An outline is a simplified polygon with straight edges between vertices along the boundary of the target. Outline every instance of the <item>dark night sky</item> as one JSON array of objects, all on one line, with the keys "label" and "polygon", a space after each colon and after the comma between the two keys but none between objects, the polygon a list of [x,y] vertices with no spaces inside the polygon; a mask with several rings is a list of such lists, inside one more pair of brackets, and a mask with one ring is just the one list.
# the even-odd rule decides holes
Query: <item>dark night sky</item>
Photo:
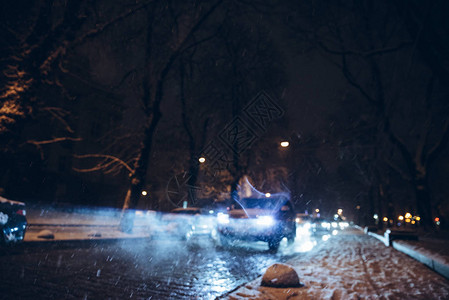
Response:
[{"label": "dark night sky", "polygon": [[[415,40],[415,47],[409,45],[414,26],[407,23],[407,13],[423,3],[416,2],[410,3],[367,2],[353,6],[369,16],[366,20],[350,11],[346,14],[342,13],[353,1],[348,1],[339,7],[332,1],[325,5],[318,3],[310,3],[316,10],[303,3],[296,7],[294,2],[283,3],[277,15],[272,12],[269,18],[255,18],[256,23],[270,30],[272,39],[280,54],[286,79],[285,87],[273,87],[267,91],[273,93],[286,112],[285,119],[279,122],[268,134],[279,137],[292,135],[331,141],[330,145],[320,145],[317,156],[326,166],[330,180],[338,180],[338,168],[343,161],[339,155],[342,149],[336,149],[337,142],[341,140],[351,143],[365,143],[370,135],[354,140],[345,130],[352,126],[357,129],[363,127],[363,122],[373,122],[371,113],[375,110],[357,89],[351,86],[335,62],[341,63],[341,58],[336,55],[326,54],[320,47],[319,39],[305,42],[299,38],[299,29],[313,30],[318,28],[317,34],[327,46],[340,50],[332,31],[321,31],[332,24],[324,19],[332,17],[329,7],[334,6],[339,28],[343,33],[344,46],[358,54],[348,55],[349,69],[353,68],[356,81],[361,82],[363,88],[376,97],[374,76],[369,69],[369,56],[359,54],[365,51],[378,50],[380,42],[397,24],[399,29],[393,32],[387,46],[404,42],[408,45],[391,54],[373,56],[383,77],[385,98],[393,104],[387,108],[393,129],[409,148],[412,156],[420,134],[422,119],[419,108],[425,95],[427,82],[432,73],[426,64],[431,53],[420,47],[420,42],[425,41],[431,50],[449,49],[445,34],[449,27],[438,9],[430,7],[429,12],[433,18],[428,28],[424,27],[421,38]],[[140,68],[145,46],[142,35],[146,28],[141,19],[144,15],[140,12],[129,20],[113,26],[104,33],[74,48],[70,58],[81,71],[77,75],[120,97],[127,108],[124,123],[132,132],[143,123],[143,114],[140,106],[142,70],[132,71],[136,66]],[[172,138],[181,144],[176,150],[186,148],[186,138],[182,131],[176,79],[176,72],[172,71],[166,83],[164,99],[161,106],[163,117],[156,132],[156,144],[153,153],[152,168],[180,168],[185,167],[183,161],[174,161],[172,155],[165,155],[172,145],[164,142]],[[447,199],[449,193],[443,179],[447,174],[449,162],[441,154],[437,166],[429,169],[431,183],[437,199]],[[447,116],[440,116],[449,110],[446,99],[448,94],[447,86],[438,81],[435,90],[438,97],[434,111],[437,121],[429,141],[436,141]],[[99,2],[97,9],[92,16],[102,21],[121,10],[115,3]],[[206,139],[210,140],[233,117],[228,108],[225,108]],[[294,22],[299,13],[306,12],[296,29],[290,30],[284,26],[290,11],[289,4],[299,11],[291,17]],[[162,57],[167,50],[164,39],[167,35],[162,28],[155,40],[164,41],[154,47]],[[395,153],[390,156],[395,162],[400,161],[397,151],[383,144],[379,151]],[[447,53],[440,51],[441,65],[447,73]],[[369,27],[355,26],[367,20],[376,33],[370,39]],[[11,21],[18,26],[27,27],[28,15],[23,13],[23,22]],[[53,13],[60,17],[64,6],[55,6]],[[215,52],[217,45],[209,44],[205,51]],[[267,89],[260,82],[252,91]],[[384,166],[379,171],[390,174],[395,173]],[[117,87],[126,73],[128,75],[123,86]],[[390,16],[404,18],[404,23],[395,23],[396,19]],[[368,154],[363,150],[356,154],[359,158]],[[200,106],[197,111],[207,110],[209,106]],[[401,184],[395,187],[400,190],[408,184]],[[425,35],[433,29],[435,36]],[[397,173],[393,181],[400,181]],[[90,20],[86,23],[87,28],[92,25]],[[396,9],[403,4],[404,10]],[[154,66],[161,62],[155,59]],[[437,2],[436,7],[445,3]],[[233,36],[238,41],[238,33]],[[410,190],[403,194],[411,195]],[[382,18],[387,20],[383,25]],[[299,9],[304,4],[304,10]]]}]

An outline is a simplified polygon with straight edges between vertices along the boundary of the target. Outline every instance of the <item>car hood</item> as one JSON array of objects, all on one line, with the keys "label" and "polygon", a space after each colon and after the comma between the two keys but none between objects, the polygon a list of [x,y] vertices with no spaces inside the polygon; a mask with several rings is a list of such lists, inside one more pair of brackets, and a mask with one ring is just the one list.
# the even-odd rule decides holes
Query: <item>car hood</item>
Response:
[{"label": "car hood", "polygon": [[0,195],[0,203],[7,203],[11,205],[20,205],[25,206],[25,203],[17,201],[10,200],[2,197]]},{"label": "car hood", "polygon": [[274,215],[275,212],[273,210],[261,209],[244,209],[246,210],[240,209],[236,209],[228,212],[230,218],[239,219],[255,218],[259,216]]}]

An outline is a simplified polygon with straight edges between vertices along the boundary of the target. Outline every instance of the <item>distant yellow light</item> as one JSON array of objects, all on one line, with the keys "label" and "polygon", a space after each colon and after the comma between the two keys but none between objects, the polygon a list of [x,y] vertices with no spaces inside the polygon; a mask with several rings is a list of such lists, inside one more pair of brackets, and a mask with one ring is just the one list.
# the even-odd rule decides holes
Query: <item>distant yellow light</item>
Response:
[{"label": "distant yellow light", "polygon": [[285,148],[289,146],[289,142],[287,141],[283,141],[280,143],[281,147],[284,147]]},{"label": "distant yellow light", "polygon": [[417,218],[416,216],[416,221],[420,221],[421,218],[418,216]]},{"label": "distant yellow light", "polygon": [[388,220],[387,216],[386,218],[385,216],[383,219],[384,222],[387,222]]},{"label": "distant yellow light", "polygon": [[402,221],[403,219],[404,221],[404,216],[400,215],[398,218],[398,220]]},{"label": "distant yellow light", "polygon": [[266,193],[265,196],[266,197],[268,198],[271,197],[271,193]]},{"label": "distant yellow light", "polygon": [[319,209],[315,209],[315,212],[318,213],[319,213],[320,210]]},{"label": "distant yellow light", "polygon": [[411,224],[415,224],[416,223],[414,219],[413,221],[412,219]]},{"label": "distant yellow light", "polygon": [[409,213],[406,213],[405,216],[406,219],[411,219],[412,217],[413,216]]},{"label": "distant yellow light", "polygon": [[200,163],[203,163],[207,160],[203,157],[200,157],[199,160]]},{"label": "distant yellow light", "polygon": [[406,223],[410,223],[412,221],[408,218],[406,219],[405,220]]},{"label": "distant yellow light", "polygon": [[145,190],[140,193],[144,196],[148,195],[147,194],[147,190],[146,192]]},{"label": "distant yellow light", "polygon": [[341,215],[343,211],[342,209],[338,209],[337,213],[339,214],[337,215]]}]

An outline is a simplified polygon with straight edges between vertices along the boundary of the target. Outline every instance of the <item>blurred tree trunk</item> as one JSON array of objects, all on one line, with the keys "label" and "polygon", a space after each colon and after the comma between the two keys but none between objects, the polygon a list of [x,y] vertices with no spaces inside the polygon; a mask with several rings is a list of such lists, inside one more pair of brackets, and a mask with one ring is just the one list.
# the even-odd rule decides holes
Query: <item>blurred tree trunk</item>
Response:
[{"label": "blurred tree trunk", "polygon": [[[187,16],[191,19],[189,23],[180,25],[185,27],[178,27],[181,17],[188,17],[182,14],[175,16],[170,25],[173,29],[170,42],[174,45],[166,60],[162,64],[159,70],[156,67],[161,58],[156,55],[153,47],[156,42],[155,31],[159,22],[163,22],[155,12],[155,7],[150,7],[147,11],[147,26],[145,46],[144,71],[144,75],[142,81],[142,90],[143,92],[141,101],[145,115],[145,124],[143,132],[143,137],[134,166],[134,172],[130,177],[130,195],[128,203],[125,202],[123,207],[127,207],[123,215],[120,226],[121,230],[125,232],[132,232],[134,225],[134,216],[143,188],[145,185],[149,166],[155,131],[162,116],[160,106],[164,98],[164,85],[171,70],[175,62],[187,47],[193,48],[200,43],[194,39],[194,35],[203,25],[221,4],[223,1],[219,0],[211,5],[204,13],[197,11],[197,15]],[[161,9],[169,9],[172,7],[164,7]],[[179,34],[182,30],[183,34]]]}]

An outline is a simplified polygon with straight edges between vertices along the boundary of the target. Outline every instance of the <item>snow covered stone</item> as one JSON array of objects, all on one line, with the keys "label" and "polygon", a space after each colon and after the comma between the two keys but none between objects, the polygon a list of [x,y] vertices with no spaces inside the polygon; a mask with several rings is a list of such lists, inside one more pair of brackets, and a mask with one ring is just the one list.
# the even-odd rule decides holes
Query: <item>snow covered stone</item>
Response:
[{"label": "snow covered stone", "polygon": [[42,230],[42,232],[41,230],[37,236],[39,238],[49,239],[53,239],[55,238],[54,233],[49,230]]},{"label": "snow covered stone", "polygon": [[261,286],[274,287],[281,288],[292,287],[290,288],[297,287],[301,287],[302,285],[300,281],[299,277],[297,273],[292,267],[286,264],[276,263],[268,268],[265,273],[262,279]]}]

